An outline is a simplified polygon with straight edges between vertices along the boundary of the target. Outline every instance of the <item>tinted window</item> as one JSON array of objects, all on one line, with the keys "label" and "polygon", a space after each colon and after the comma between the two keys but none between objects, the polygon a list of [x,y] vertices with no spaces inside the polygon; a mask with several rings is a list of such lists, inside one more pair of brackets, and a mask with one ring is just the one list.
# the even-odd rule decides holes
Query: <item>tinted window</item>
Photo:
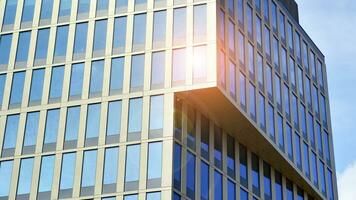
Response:
[{"label": "tinted window", "polygon": [[3,161],[1,162],[0,163],[0,177],[2,177],[2,181],[0,181],[0,197],[8,198],[9,194],[11,182],[12,174],[13,161]]},{"label": "tinted window", "polygon": [[59,17],[69,16],[67,17],[69,17],[71,13],[71,8],[72,0],[61,0],[60,2],[59,13]]},{"label": "tinted window", "polygon": [[6,74],[1,74],[0,77],[0,108],[1,108],[3,100],[4,92],[5,85],[6,79]]},{"label": "tinted window", "polygon": [[76,154],[74,153],[65,153],[67,154],[63,154],[61,171],[60,188],[60,190],[64,190],[73,188],[74,179],[76,162]]},{"label": "tinted window", "polygon": [[13,74],[12,86],[11,90],[10,101],[10,106],[13,105],[15,106],[21,104],[22,100],[24,85],[25,76],[25,72],[17,72]]},{"label": "tinted window", "polygon": [[162,52],[156,52],[152,53],[152,60],[151,83],[151,87],[154,88],[159,87],[159,88],[163,87],[164,83],[165,73],[165,51],[160,51]]},{"label": "tinted window", "polygon": [[8,34],[6,35],[1,35],[0,38],[0,65],[8,64],[8,63],[10,52],[12,40],[12,34]]},{"label": "tinted window", "polygon": [[52,185],[54,170],[55,160],[55,156],[53,155],[51,156],[46,156],[42,157],[41,168],[40,175],[38,192],[48,192],[52,191]]},{"label": "tinted window", "polygon": [[186,9],[184,8],[180,8],[178,9],[174,9],[173,26],[173,43],[176,44],[181,44],[185,42],[186,36]]},{"label": "tinted window", "polygon": [[96,166],[97,156],[97,152],[96,150],[93,150],[89,151],[85,151],[84,154],[82,172],[81,186],[82,188],[94,186],[95,184],[96,178]]},{"label": "tinted window", "polygon": [[50,19],[52,17],[53,1],[54,0],[42,0],[41,11],[40,18],[41,20],[46,19]]},{"label": "tinted window", "polygon": [[125,48],[126,40],[126,34],[127,18],[125,17],[118,17],[120,18],[115,18],[114,25],[114,33],[113,46],[114,50],[116,48]]},{"label": "tinted window", "polygon": [[7,149],[15,149],[16,142],[18,129],[19,119],[19,114],[15,115],[11,115],[7,116],[6,122],[6,126],[4,135],[3,148],[2,156],[4,156],[4,150]]},{"label": "tinted window", "polygon": [[81,97],[83,84],[84,68],[84,63],[80,63],[78,64],[74,64],[72,65],[71,74],[70,85],[69,92],[69,96],[72,97]]},{"label": "tinted window", "polygon": [[160,179],[162,175],[162,142],[157,142],[153,143],[149,143],[148,150],[148,156],[147,179],[149,180],[156,179]]},{"label": "tinted window", "polygon": [[43,69],[36,69],[38,70],[33,70],[32,77],[30,95],[30,100],[29,98],[30,103],[33,102],[38,102],[40,103],[42,98],[43,84],[44,80],[45,70]]},{"label": "tinted window", "polygon": [[186,186],[187,196],[192,199],[194,199],[195,193],[195,172],[195,164],[196,162],[195,157],[196,156],[189,152],[187,152],[187,154],[186,161],[187,159],[186,167],[187,171],[186,176],[186,181],[187,179]]},{"label": "tinted window", "polygon": [[160,96],[152,96],[150,100],[150,119],[149,128],[151,133],[153,133],[156,131],[161,131],[163,130],[164,104],[164,100],[163,95],[158,95]]},{"label": "tinted window", "polygon": [[5,8],[5,12],[3,20],[3,25],[7,25],[14,24],[14,22],[16,14],[18,0],[7,0],[6,3]]},{"label": "tinted window", "polygon": [[186,66],[186,53],[185,49],[174,49],[172,55],[173,55],[172,64],[172,80],[174,85],[179,85],[183,84],[185,80]]},{"label": "tinted window", "polygon": [[144,71],[145,59],[145,55],[143,54],[139,55],[136,55],[132,56],[131,67],[130,86],[130,90],[138,90],[142,89],[143,85],[144,77]]},{"label": "tinted window", "polygon": [[35,56],[36,61],[38,59],[46,59],[47,55],[48,45],[50,30],[50,29],[46,28],[48,29],[41,29],[38,31],[37,40]]},{"label": "tinted window", "polygon": [[59,56],[61,57],[66,55],[67,48],[68,32],[69,26],[61,26],[57,28],[57,30],[55,50],[54,56],[56,57]]},{"label": "tinted window", "polygon": [[28,56],[29,45],[30,43],[31,32],[29,31],[25,32],[21,32],[19,35],[19,38],[17,51],[16,58],[16,62],[26,62],[23,64],[20,65],[26,65],[27,60]]},{"label": "tinted window", "polygon": [[69,107],[67,111],[67,115],[65,133],[65,141],[77,140],[77,139],[79,128],[80,111],[80,107],[78,106],[74,107]]},{"label": "tinted window", "polygon": [[58,67],[53,67],[52,70],[50,86],[50,92],[49,96],[50,100],[53,99],[60,99],[62,95],[62,91],[64,75],[64,67],[62,66]]},{"label": "tinted window", "polygon": [[17,188],[17,195],[20,195],[29,194],[31,189],[32,174],[34,159],[32,158],[27,158],[25,159],[21,159],[21,160],[18,183]]},{"label": "tinted window", "polygon": [[104,68],[104,60],[99,60],[101,61],[96,61],[92,62],[91,69],[90,82],[89,91],[89,95],[92,96],[101,96],[103,84]]},{"label": "tinted window", "polygon": [[163,46],[166,39],[166,11],[160,11],[158,12],[154,12],[153,37],[153,45],[157,45],[160,47],[162,44]]},{"label": "tinted window", "polygon": [[126,156],[126,163],[125,180],[126,184],[128,182],[138,181],[139,180],[140,172],[140,145],[132,145],[127,147]]},{"label": "tinted window", "polygon": [[129,104],[129,110],[128,127],[128,133],[139,133],[141,132],[142,122],[142,98],[137,98],[133,99],[130,99]]},{"label": "tinted window", "polygon": [[39,117],[40,113],[38,112],[32,112],[27,114],[26,124],[25,128],[24,141],[23,145],[24,147],[22,150],[24,151],[28,150],[25,147],[33,147],[33,151],[36,144],[38,131],[39,121]]},{"label": "tinted window", "polygon": [[48,110],[47,113],[45,129],[44,144],[56,143],[59,126],[60,109],[54,109],[52,110]]},{"label": "tinted window", "polygon": [[116,58],[112,59],[111,65],[110,80],[110,94],[121,93],[123,86],[124,67],[125,58],[123,57],[119,57],[121,58]]},{"label": "tinted window", "polygon": [[113,135],[118,134],[120,133],[121,123],[121,101],[112,101],[114,102],[109,102],[108,108],[107,125],[107,135]]},{"label": "tinted window", "polygon": [[80,23],[76,25],[76,29],[74,43],[74,54],[85,54],[86,48],[87,39],[87,35],[88,23]]},{"label": "tinted window", "polygon": [[94,139],[98,137],[99,136],[100,126],[100,118],[101,106],[98,102],[97,104],[92,104],[88,105],[87,115],[86,128],[86,132],[85,137],[87,140],[90,139]]},{"label": "tinted window", "polygon": [[206,4],[203,5],[195,6],[194,7],[194,19],[193,26],[194,40],[195,42],[199,42],[205,39],[207,31],[207,11]]},{"label": "tinted window", "polygon": [[35,0],[25,0],[24,3],[23,9],[21,22],[29,22],[33,20],[34,9],[35,5]]},{"label": "tinted window", "polygon": [[205,162],[201,162],[201,171],[200,169],[201,175],[201,191],[200,198],[203,200],[208,200],[209,198],[209,164],[208,166]]},{"label": "tinted window", "polygon": [[133,39],[133,45],[134,49],[136,48],[140,48],[144,47],[146,38],[146,14],[140,14],[134,16]]},{"label": "tinted window", "polygon": [[117,182],[118,164],[119,149],[118,147],[116,148],[109,148],[105,149],[105,159],[104,163],[103,182],[104,186],[108,184],[114,184]]},{"label": "tinted window", "polygon": [[103,55],[105,53],[106,43],[106,38],[107,24],[107,20],[100,20],[95,22],[95,26],[93,44],[93,52],[95,57],[97,53],[98,57],[99,55]]}]

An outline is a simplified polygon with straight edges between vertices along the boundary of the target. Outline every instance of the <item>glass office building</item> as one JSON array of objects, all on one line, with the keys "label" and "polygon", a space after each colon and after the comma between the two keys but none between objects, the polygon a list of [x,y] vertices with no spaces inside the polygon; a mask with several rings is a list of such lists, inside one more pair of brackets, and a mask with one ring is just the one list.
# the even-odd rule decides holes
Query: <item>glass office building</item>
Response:
[{"label": "glass office building", "polygon": [[325,60],[322,54],[298,23],[298,9],[294,0],[1,0],[0,8],[0,199],[60,199],[177,200],[181,199],[222,200],[267,200],[338,199],[337,190]]}]

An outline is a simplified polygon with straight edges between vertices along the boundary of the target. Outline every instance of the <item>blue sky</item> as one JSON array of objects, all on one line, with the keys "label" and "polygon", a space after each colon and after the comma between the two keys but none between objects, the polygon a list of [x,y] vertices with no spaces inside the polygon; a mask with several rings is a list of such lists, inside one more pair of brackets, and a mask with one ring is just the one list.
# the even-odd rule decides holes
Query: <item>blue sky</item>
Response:
[{"label": "blue sky", "polygon": [[299,6],[300,23],[305,30],[324,54],[326,58],[329,92],[334,143],[340,200],[355,198],[356,192],[347,188],[348,182],[356,184],[356,87],[356,1],[352,0],[296,0]]}]

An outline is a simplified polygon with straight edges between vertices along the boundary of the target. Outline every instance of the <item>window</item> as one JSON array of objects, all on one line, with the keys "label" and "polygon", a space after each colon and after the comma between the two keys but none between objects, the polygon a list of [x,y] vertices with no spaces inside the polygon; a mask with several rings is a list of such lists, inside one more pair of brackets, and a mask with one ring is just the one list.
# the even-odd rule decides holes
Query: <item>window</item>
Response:
[{"label": "window", "polygon": [[281,86],[281,79],[276,73],[275,76],[275,84],[276,96],[275,96],[278,108],[281,108],[282,106],[282,101]]},{"label": "window", "polygon": [[279,71],[279,46],[278,41],[276,37],[273,37],[273,56],[275,68]]},{"label": "window", "polygon": [[219,86],[223,87],[224,89],[226,86],[226,69],[225,56],[224,51],[223,53],[220,49],[219,51],[218,58],[219,61],[218,66],[219,64],[218,69],[218,82]]},{"label": "window", "polygon": [[228,135],[227,146],[227,162],[226,160],[227,166],[227,174],[231,177],[235,179],[235,147],[234,138],[232,136]]},{"label": "window", "polygon": [[327,127],[328,123],[327,125],[327,108],[326,104],[327,105],[325,97],[322,94],[321,96],[321,100],[320,98],[321,106],[320,104],[321,109],[321,113],[322,121],[325,127]]},{"label": "window", "polygon": [[105,54],[106,42],[107,21],[107,20],[99,20],[95,22],[95,26],[93,44],[93,57],[102,56]]},{"label": "window", "polygon": [[295,66],[295,62],[292,57],[289,57],[289,61],[290,73],[290,78],[293,89],[294,88],[296,87],[296,81]]},{"label": "window", "polygon": [[266,129],[266,124],[265,107],[265,97],[261,94],[263,93],[259,93],[259,120],[260,128],[264,130]]},{"label": "window", "polygon": [[270,136],[271,139],[274,140],[275,140],[275,132],[274,117],[274,109],[272,105],[270,104],[268,104],[268,132]]},{"label": "window", "polygon": [[0,162],[0,177],[2,177],[2,181],[0,183],[0,197],[6,199],[8,198],[10,190],[12,174],[13,162],[13,160],[9,160],[11,161],[4,161]]},{"label": "window", "polygon": [[277,114],[277,120],[278,136],[278,143],[279,147],[283,152],[285,148],[284,140],[284,136],[283,121],[283,117],[279,114]]},{"label": "window", "polygon": [[229,88],[231,97],[236,100],[236,67],[234,63],[230,61],[229,62],[229,70],[230,86]]},{"label": "window", "polygon": [[76,146],[76,141],[78,137],[79,126],[80,114],[80,107],[78,106],[74,107],[69,107],[67,110],[65,133],[65,142],[68,143],[70,142],[75,144],[70,145],[72,146]]},{"label": "window", "polygon": [[99,103],[95,104],[92,104],[88,105],[87,112],[86,127],[85,140],[85,144],[86,146],[95,145],[97,144],[98,136],[99,138],[100,126],[100,120],[101,104]]},{"label": "window", "polygon": [[285,15],[281,12],[279,12],[279,21],[280,35],[283,42],[287,41],[286,40],[285,25]]},{"label": "window", "polygon": [[74,43],[74,58],[84,58],[85,56],[86,51],[87,35],[88,27],[88,23],[80,23],[76,25],[76,29]]},{"label": "window", "polygon": [[137,10],[141,10],[145,8],[146,8],[147,0],[135,0],[135,12]]},{"label": "window", "polygon": [[235,183],[229,180],[228,179],[227,188],[228,186],[227,193],[227,200],[235,200],[236,198],[236,188]]},{"label": "window", "polygon": [[[271,169],[270,165],[265,162],[263,162],[263,169],[264,177],[263,175],[264,187],[264,199],[267,200],[272,200],[272,196],[271,179]],[[282,200],[281,198],[280,200]]]},{"label": "window", "polygon": [[5,30],[9,27],[5,27],[8,25],[12,28],[13,25],[15,20],[17,7],[18,0],[7,0],[6,3],[5,7],[5,11],[3,19],[3,31],[5,28]]},{"label": "window", "polygon": [[230,54],[234,57],[235,57],[235,27],[234,23],[230,20],[229,19],[228,26],[228,45]]},{"label": "window", "polygon": [[301,140],[299,135],[295,132],[295,138],[294,136],[295,141],[295,145],[296,157],[296,163],[298,168],[301,169],[302,169],[302,165],[301,152],[301,145],[300,147],[301,143],[300,145]]},{"label": "window", "polygon": [[154,12],[153,33],[153,46],[156,47],[162,47],[165,45],[166,35],[166,11],[157,11],[159,12]]},{"label": "window", "polygon": [[42,0],[41,10],[40,17],[40,23],[43,24],[50,24],[50,21],[52,17],[53,4],[53,0]]},{"label": "window", "polygon": [[53,150],[55,149],[57,138],[59,126],[60,113],[60,109],[53,109],[47,111],[46,122],[45,128],[44,145],[44,150],[48,149],[46,148],[48,147],[52,147],[49,149]]},{"label": "window", "polygon": [[29,31],[25,31],[27,32],[20,32],[19,35],[19,39],[17,49],[16,60],[15,67],[25,67],[27,63],[29,47],[30,43],[31,32]]},{"label": "window", "polygon": [[201,161],[201,171],[200,169],[201,177],[201,191],[200,198],[203,200],[209,200],[209,165],[207,164],[203,161]]},{"label": "window", "polygon": [[8,34],[4,35],[0,35],[0,68],[6,68],[9,60],[11,46],[12,40],[12,34]]},{"label": "window", "polygon": [[114,24],[113,49],[113,53],[116,53],[123,52],[125,48],[126,42],[126,36],[127,18],[125,17],[117,17],[119,18],[115,18]]},{"label": "window", "polygon": [[310,177],[310,173],[309,158],[309,149],[307,144],[305,143],[303,143],[303,155],[304,153],[303,157],[304,161],[303,162],[304,166],[304,170],[305,174],[309,179]]},{"label": "window", "polygon": [[287,195],[286,193],[287,200],[292,200],[294,199],[293,188],[293,183],[289,180],[287,179],[286,183]]},{"label": "window", "polygon": [[[46,156],[42,157],[40,172],[39,184],[38,191],[38,198],[44,197],[43,198],[49,197],[52,190],[52,184],[54,172],[55,162],[55,155],[50,155],[52,156]],[[47,195],[43,193],[45,193],[46,191]]]},{"label": "window", "polygon": [[110,94],[122,93],[123,84],[124,68],[125,57],[119,57],[121,58],[116,58],[112,59],[111,65],[110,80]]},{"label": "window", "polygon": [[248,192],[246,191],[242,188],[240,188],[240,200],[248,200],[249,199]]},{"label": "window", "polygon": [[186,51],[183,47],[182,49],[174,49],[172,53],[173,56],[172,61],[172,77],[173,85],[183,85],[185,81],[186,71]]},{"label": "window", "polygon": [[116,187],[118,171],[119,147],[115,147],[113,148],[106,148],[105,151],[104,165],[103,178],[103,193],[109,193],[114,192],[116,191]]},{"label": "window", "polygon": [[72,0],[61,0],[60,3],[59,12],[58,16],[59,14],[59,21],[65,21],[69,20],[69,18],[71,14],[71,10]]},{"label": "window", "polygon": [[311,83],[310,79],[307,77],[306,78],[305,89],[306,95],[305,95],[307,100],[307,104],[309,108],[312,108],[312,96],[310,87]]},{"label": "window", "polygon": [[164,97],[163,95],[159,95],[157,96],[151,96],[150,101],[150,110],[149,129],[149,137],[156,137],[161,136],[161,135],[163,131],[164,110]]},{"label": "window", "polygon": [[255,87],[250,81],[249,86],[249,97],[250,115],[252,119],[256,121],[256,102],[255,91]]},{"label": "window", "polygon": [[187,25],[186,26],[187,21],[186,16],[186,8],[177,8],[179,9],[174,9],[173,18],[173,44],[176,45],[184,44],[186,39]]},{"label": "window", "polygon": [[247,150],[245,146],[239,145],[239,150],[240,172],[240,182],[243,186],[247,187],[248,183],[248,175],[247,168],[248,170],[247,161]]},{"label": "window", "polygon": [[223,184],[222,176],[218,171],[214,171],[214,200],[222,200],[223,198],[223,191],[222,186],[223,188],[222,184]]},{"label": "window", "polygon": [[173,156],[173,182],[174,188],[178,189],[179,191],[181,188],[181,171],[182,167],[181,164],[182,152],[182,148],[178,143],[174,143]]},{"label": "window", "polygon": [[296,40],[295,43],[296,53],[298,61],[299,63],[301,59],[301,50],[300,41],[301,37],[300,39],[300,34],[296,32],[295,37],[296,37],[295,40]]},{"label": "window", "polygon": [[287,53],[285,49],[283,48],[281,48],[281,63],[282,67],[283,77],[285,80],[288,80],[288,73],[287,58]]},{"label": "window", "polygon": [[320,156],[323,157],[323,146],[322,137],[321,126],[318,122],[316,127],[317,133],[317,148]]},{"label": "window", "polygon": [[232,16],[234,16],[234,11],[235,9],[234,4],[234,0],[228,0],[228,3],[227,7],[228,5],[228,9],[230,16],[234,17]]},{"label": "window", "polygon": [[15,107],[21,105],[22,101],[24,85],[25,77],[25,71],[21,71],[23,72],[15,72],[13,75],[12,85],[10,97],[10,107],[14,106]]},{"label": "window", "polygon": [[331,160],[330,159],[330,154],[329,141],[329,137],[328,133],[324,130],[323,131],[323,135],[324,147],[325,157],[328,164],[330,165],[331,161],[330,163]]},{"label": "window", "polygon": [[62,95],[63,82],[64,76],[64,66],[60,66],[58,67],[53,67],[52,70],[50,86],[49,99],[49,101],[55,101],[58,100],[59,102]]},{"label": "window", "polygon": [[269,23],[269,0],[264,0],[264,4],[263,2],[264,7],[264,11],[263,12],[265,21],[268,23]]},{"label": "window", "polygon": [[257,70],[258,82],[260,89],[262,89],[263,91],[264,85],[264,75],[263,60],[262,56],[258,53],[257,56]]},{"label": "window", "polygon": [[161,193],[159,192],[149,192],[151,193],[147,193],[146,198],[146,200],[161,200]]},{"label": "window", "polygon": [[136,194],[132,195],[126,195],[124,196],[124,200],[138,200],[138,195]]},{"label": "window", "polygon": [[255,76],[254,61],[254,49],[251,43],[248,43],[248,63],[249,75],[253,80]]},{"label": "window", "polygon": [[207,8],[206,4],[201,5],[195,6],[194,7],[194,20],[193,24],[194,42],[201,42],[205,40],[207,33]]},{"label": "window", "polygon": [[240,72],[240,105],[244,108],[246,108],[246,79],[244,75]]},{"label": "window", "polygon": [[90,2],[92,1],[88,0],[79,0],[78,5],[78,11],[77,9],[78,17],[76,17],[80,19],[87,18],[88,16],[88,15],[90,8]]},{"label": "window", "polygon": [[318,90],[316,86],[314,85],[313,84],[312,91],[313,99],[313,103],[314,111],[316,116],[319,117],[319,101]]},{"label": "window", "polygon": [[318,176],[317,161],[317,157],[315,153],[313,151],[311,154],[311,158],[310,163],[311,161],[311,166],[313,177],[312,175],[313,179],[312,179],[314,184],[318,189]]},{"label": "window", "polygon": [[207,53],[206,46],[197,46],[193,48],[193,82],[201,82],[206,80],[207,76],[207,61],[206,63],[207,57]]},{"label": "window", "polygon": [[72,192],[74,181],[75,172],[76,166],[76,154],[74,153],[65,153],[67,154],[63,154],[61,170],[60,187],[59,186],[60,190],[59,195],[61,197],[65,196],[62,194],[70,194],[67,196],[71,197],[72,196]]},{"label": "window", "polygon": [[187,154],[187,159],[186,157],[187,162],[186,167],[187,171],[186,178],[186,186],[187,196],[192,199],[194,199],[195,193],[195,164],[196,160],[195,159],[195,155],[194,155],[188,151]]},{"label": "window", "polygon": [[253,17],[252,8],[249,6],[248,5],[246,9],[247,23],[247,28],[248,36],[251,38],[253,38]]},{"label": "window", "polygon": [[266,81],[267,93],[270,100],[273,100],[273,85],[272,81],[273,79],[272,70],[271,65],[270,67],[267,63],[266,72]]},{"label": "window", "polygon": [[203,115],[201,115],[201,154],[204,159],[209,160],[209,140],[210,130],[209,119]]},{"label": "window", "polygon": [[[32,24],[33,16],[34,14],[35,0],[24,0],[23,10],[22,12],[21,27],[24,26],[24,27],[31,26]],[[16,15],[16,12],[15,13]]]},{"label": "window", "polygon": [[148,146],[148,155],[147,174],[147,180],[148,178],[147,187],[150,188],[161,187],[162,167],[162,142],[155,142],[153,143],[149,143]]},{"label": "window", "polygon": [[277,32],[277,6],[273,1],[271,5],[271,9],[272,23],[271,21],[272,25],[274,32]]},{"label": "window", "polygon": [[140,175],[140,145],[129,145],[131,146],[127,146],[126,156],[125,181],[125,190],[128,190],[137,189]]},{"label": "window", "polygon": [[244,36],[239,30],[238,35],[238,43],[239,55],[239,59],[240,65],[244,65],[245,63],[245,52],[244,43],[245,41]]},{"label": "window", "polygon": [[299,129],[299,121],[298,106],[298,102],[297,98],[293,93],[292,98],[292,104],[293,118],[294,126],[297,128],[295,129]]},{"label": "window", "polygon": [[152,53],[152,61],[151,68],[152,66],[151,73],[151,87],[152,89],[159,88],[163,88],[164,84],[165,74],[165,51],[159,51],[161,52],[156,52]]},{"label": "window", "polygon": [[255,0],[255,7],[258,12],[261,12],[261,0]]},{"label": "window", "polygon": [[4,91],[6,80],[6,74],[0,74],[0,110],[2,105],[4,93],[5,89]]},{"label": "window", "polygon": [[216,166],[221,169],[222,167],[222,129],[216,125],[214,125],[214,160],[215,166]]},{"label": "window", "polygon": [[98,60],[100,61],[96,61],[92,62],[91,69],[90,81],[89,92],[89,96],[92,97],[97,96],[101,96],[103,84],[104,68],[104,60]]},{"label": "window", "polygon": [[275,186],[276,196],[276,200],[282,200],[283,198],[283,194],[282,181],[282,177],[281,172],[280,174],[277,170],[275,173]]},{"label": "window", "polygon": [[319,162],[319,170],[320,184],[321,184],[320,186],[321,190],[325,197],[326,195],[326,182],[325,177],[324,164],[320,159]]},{"label": "window", "polygon": [[17,196],[24,196],[28,198],[29,198],[29,196],[31,188],[32,175],[34,160],[34,158],[27,158],[25,159],[21,159],[21,160],[18,183],[17,188]]},{"label": "window", "polygon": [[107,142],[114,141],[110,139],[116,138],[115,141],[118,141],[118,134],[120,134],[121,124],[121,118],[122,106],[122,102],[120,101],[111,101],[113,102],[109,102],[108,107],[107,125],[106,136],[107,137],[106,140]]},{"label": "window", "polygon": [[288,42],[289,50],[293,52],[294,51],[293,40],[293,28],[291,23],[289,22],[288,21],[287,30],[288,38]]},{"label": "window", "polygon": [[134,99],[130,99],[129,102],[129,108],[128,127],[128,140],[134,140],[140,138],[141,131],[142,127],[142,98],[136,98]]},{"label": "window", "polygon": [[32,77],[31,85],[30,96],[29,100],[30,104],[35,103],[36,103],[40,104],[41,102],[42,96],[43,86],[45,71],[44,69],[36,69],[38,70],[33,70]]},{"label": "window", "polygon": [[284,92],[283,90],[284,102],[284,107],[286,115],[286,116],[288,119],[289,120],[291,115],[290,114],[290,104],[289,89],[287,85],[285,83],[283,88]]},{"label": "window", "polygon": [[265,40],[265,53],[267,57],[267,59],[269,59],[270,61],[271,53],[270,38],[270,29],[269,31],[268,27],[265,26],[264,28]]},{"label": "window", "polygon": [[115,9],[115,13],[124,12],[127,10],[128,2],[128,0],[116,0]]},{"label": "window", "polygon": [[257,43],[259,46],[259,48],[262,48],[262,33],[261,18],[257,16],[256,17],[256,39]]},{"label": "window", "polygon": [[307,134],[306,119],[306,110],[304,105],[300,104],[299,103],[300,107],[299,105],[300,113],[301,127],[301,131],[304,138],[305,139],[307,140],[308,138]]},{"label": "window", "polygon": [[315,148],[315,138],[314,125],[314,121],[313,116],[312,114],[308,112],[308,122],[307,120],[308,124],[307,122],[308,127],[309,139],[312,147]]},{"label": "window", "polygon": [[136,55],[132,56],[130,83],[130,90],[133,91],[141,90],[143,89],[144,79],[144,71],[145,59],[145,55],[143,54],[139,54],[141,55]]},{"label": "window", "polygon": [[287,149],[288,157],[291,159],[289,160],[293,160],[293,142],[292,129],[290,125],[288,124],[286,124],[286,139],[288,144]]},{"label": "window", "polygon": [[330,200],[333,200],[334,198],[334,192],[332,191],[334,191],[333,187],[334,189],[333,184],[333,177],[332,173],[328,168],[327,173],[327,180],[328,180],[327,182],[329,197]]},{"label": "window", "polygon": [[16,144],[17,136],[18,132],[19,118],[20,117],[19,114],[15,114],[17,115],[8,115],[6,121],[6,125],[4,135],[2,151],[2,157],[5,157],[14,155]]},{"label": "window", "polygon": [[251,177],[252,175],[252,190],[255,195],[259,196],[260,194],[260,175],[259,164],[259,160],[258,156],[252,153],[251,158],[252,172]]},{"label": "window", "polygon": [[305,41],[303,41],[303,47],[302,45],[303,49],[303,64],[305,68],[307,74],[308,73],[309,75],[309,65],[308,60],[309,62],[308,56],[309,52],[308,54],[308,49],[307,45]]},{"label": "window", "polygon": [[97,154],[97,150],[91,150],[89,151],[84,151],[83,162],[82,170],[81,185],[81,196],[92,195],[94,191],[94,188],[96,180],[96,170]]},{"label": "window", "polygon": [[35,150],[36,143],[37,139],[39,122],[39,117],[40,113],[38,112],[29,112],[31,113],[27,113],[27,116],[25,129],[23,146],[22,153],[24,154],[29,153],[33,153]]},{"label": "window", "polygon": [[237,7],[238,21],[241,27],[245,27],[243,26],[244,22],[244,4],[243,0],[237,0]]},{"label": "window", "polygon": [[134,51],[139,50],[143,50],[144,46],[145,48],[146,34],[146,14],[139,14],[134,16],[133,35],[133,43],[132,41],[133,49]]},{"label": "window", "polygon": [[96,10],[96,16],[101,16],[106,15],[108,11],[109,1],[110,0],[99,0],[97,1]]},{"label": "window", "polygon": [[59,60],[64,60],[66,55],[67,48],[68,32],[69,27],[68,25],[66,26],[60,26],[57,28],[57,32],[55,46],[54,58],[56,62],[57,57],[58,59]]},{"label": "window", "polygon": [[35,63],[37,64],[38,62],[43,63],[44,63],[47,57],[48,44],[49,40],[50,29],[48,28],[44,29],[39,29],[38,31],[36,48],[35,55]]},{"label": "window", "polygon": [[188,108],[187,119],[187,141],[188,147],[194,150],[195,150],[196,144],[196,111],[191,107]]},{"label": "window", "polygon": [[324,86],[324,77],[323,73],[322,64],[320,60],[318,60],[317,63],[318,82],[321,88],[325,87]]},{"label": "window", "polygon": [[69,94],[69,98],[81,98],[82,93],[84,70],[84,63],[77,63],[79,64],[74,64],[72,65],[70,83]]}]

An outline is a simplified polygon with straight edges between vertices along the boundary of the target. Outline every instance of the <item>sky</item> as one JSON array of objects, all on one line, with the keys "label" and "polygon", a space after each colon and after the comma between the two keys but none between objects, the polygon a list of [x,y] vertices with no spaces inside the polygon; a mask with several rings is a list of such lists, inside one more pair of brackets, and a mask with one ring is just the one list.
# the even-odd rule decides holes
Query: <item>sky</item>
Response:
[{"label": "sky", "polygon": [[299,20],[301,25],[308,34],[323,53],[326,61],[331,112],[335,157],[340,200],[354,200],[356,197],[356,191],[355,187],[356,179],[356,128],[354,128],[356,124],[356,0],[296,0],[299,7]]}]

